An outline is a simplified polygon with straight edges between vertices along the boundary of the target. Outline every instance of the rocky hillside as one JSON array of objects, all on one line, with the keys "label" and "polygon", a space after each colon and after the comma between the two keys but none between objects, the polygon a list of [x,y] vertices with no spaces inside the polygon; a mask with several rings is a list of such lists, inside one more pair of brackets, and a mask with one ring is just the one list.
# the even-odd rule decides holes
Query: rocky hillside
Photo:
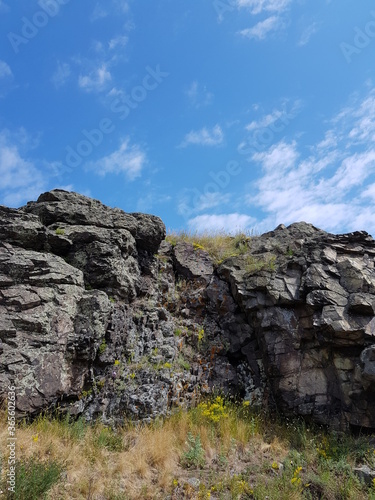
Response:
[{"label": "rocky hillside", "polygon": [[164,223],[157,217],[137,213],[128,214],[76,193],[54,189],[18,210],[0,207],[0,388],[4,400],[9,385],[16,385],[18,415],[33,415],[58,406],[74,415],[82,414],[88,419],[101,418],[108,422],[119,421],[127,417],[146,420],[168,413],[174,405],[191,405],[203,394],[216,390],[239,395],[253,404],[276,408],[285,415],[302,415],[314,421],[342,429],[360,427],[375,428],[375,272],[374,268],[375,242],[365,231],[335,236],[304,223],[281,226],[259,237],[238,239],[234,242],[238,251],[222,262],[215,262],[202,246],[180,241],[166,242]]}]

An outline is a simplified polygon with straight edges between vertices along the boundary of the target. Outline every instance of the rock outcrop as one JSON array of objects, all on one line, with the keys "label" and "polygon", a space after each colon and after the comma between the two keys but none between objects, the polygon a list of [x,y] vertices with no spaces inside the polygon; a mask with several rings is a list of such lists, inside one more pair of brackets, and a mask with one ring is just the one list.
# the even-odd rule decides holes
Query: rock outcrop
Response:
[{"label": "rock outcrop", "polygon": [[271,232],[242,242],[242,251],[217,265],[201,246],[183,242],[172,245],[165,240],[165,226],[159,218],[142,214],[127,214],[75,193],[54,189],[18,210],[0,207],[0,393],[5,399],[8,385],[16,386],[18,414],[33,416],[44,410],[57,408],[90,419],[99,417],[108,422],[121,421],[125,416],[145,420],[167,414],[173,406],[193,404],[203,394],[215,390],[238,395],[255,404],[277,409],[288,416],[298,415],[340,429],[355,427],[375,428],[375,272],[374,268],[375,242],[365,231],[335,236],[305,223],[280,226]]}]

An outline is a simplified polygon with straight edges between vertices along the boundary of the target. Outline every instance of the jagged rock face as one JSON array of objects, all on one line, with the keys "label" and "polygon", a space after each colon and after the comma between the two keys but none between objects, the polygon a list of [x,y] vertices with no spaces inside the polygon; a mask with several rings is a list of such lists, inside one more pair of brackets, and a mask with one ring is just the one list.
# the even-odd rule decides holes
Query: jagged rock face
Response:
[{"label": "jagged rock face", "polygon": [[354,426],[375,427],[374,375],[375,371],[375,322],[374,315],[375,293],[375,275],[374,268],[375,242],[367,233],[361,232],[336,236],[328,234],[306,224],[294,224],[286,228],[282,226],[254,241],[252,252],[259,258],[266,259],[269,252],[276,256],[272,268],[259,271],[254,274],[247,274],[239,259],[230,259],[219,268],[219,274],[230,283],[233,295],[244,313],[256,337],[261,350],[271,395],[277,405],[285,414],[310,416],[316,421],[344,429],[350,424]]},{"label": "jagged rock face", "polygon": [[218,390],[239,394],[255,404],[275,406],[286,415],[301,415],[344,430],[351,425],[375,428],[375,307],[375,240],[363,232],[334,236],[302,222],[251,239],[242,255],[225,260],[219,267],[215,266],[207,253],[197,246],[182,242],[174,246],[165,241],[165,227],[159,218],[142,214],[127,214],[75,193],[55,189],[17,211],[0,206],[0,392],[5,395],[8,385],[16,385],[18,413],[31,415],[56,406],[73,414],[82,414],[88,419],[100,417],[108,421],[119,421],[126,415],[143,420],[166,414],[175,405],[191,405],[202,393]]},{"label": "jagged rock face", "polygon": [[82,272],[70,266],[63,259],[50,254],[21,249],[4,242],[0,247],[0,334],[1,338],[0,373],[0,386],[3,391],[10,385],[17,386],[17,409],[24,414],[31,414],[47,408],[63,395],[77,396],[82,388],[101,341],[105,334],[109,322],[110,303],[106,294],[99,291],[85,291]]}]

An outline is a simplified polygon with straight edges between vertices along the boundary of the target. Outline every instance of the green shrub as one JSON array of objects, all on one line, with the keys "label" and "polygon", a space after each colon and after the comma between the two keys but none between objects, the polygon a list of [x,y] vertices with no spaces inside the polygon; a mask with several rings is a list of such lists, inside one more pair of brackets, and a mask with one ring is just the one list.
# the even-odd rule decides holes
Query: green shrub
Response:
[{"label": "green shrub", "polygon": [[184,358],[182,355],[179,355],[176,361],[177,365],[181,368],[185,370],[190,370],[191,368],[191,367],[190,363],[186,360]]},{"label": "green shrub", "polygon": [[198,434],[195,438],[190,431],[187,437],[187,442],[188,450],[183,454],[182,461],[182,465],[185,467],[198,467],[200,468],[204,466],[205,462],[205,453],[203,448],[201,442],[200,436]]},{"label": "green shrub", "polygon": [[96,443],[99,448],[105,448],[111,451],[115,452],[119,452],[123,450],[123,442],[122,437],[110,428],[108,427],[102,427],[99,432],[97,436]]},{"label": "green shrub", "polygon": [[62,228],[58,228],[55,230],[55,234],[58,235],[63,235],[65,234],[65,230]]},{"label": "green shrub", "polygon": [[107,348],[107,345],[105,339],[103,339],[99,347],[99,353],[100,355],[104,353]]},{"label": "green shrub", "polygon": [[26,500],[38,500],[46,498],[46,494],[51,488],[55,484],[60,480],[61,474],[64,468],[62,464],[56,461],[40,462],[34,456],[26,460],[20,460],[16,462],[15,489],[15,493],[8,490],[6,479],[3,482],[2,489],[5,493],[5,498],[9,499]]}]

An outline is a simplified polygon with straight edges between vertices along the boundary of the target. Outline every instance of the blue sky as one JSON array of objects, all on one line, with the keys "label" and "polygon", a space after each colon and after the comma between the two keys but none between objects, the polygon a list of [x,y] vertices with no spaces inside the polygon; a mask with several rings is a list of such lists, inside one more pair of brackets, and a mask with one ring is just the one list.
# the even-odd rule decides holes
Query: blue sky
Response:
[{"label": "blue sky", "polygon": [[159,215],[169,229],[269,231],[278,225],[304,220],[333,233],[366,230],[375,236],[375,7],[370,0],[188,0],[79,0],[0,0],[0,204],[17,207],[56,187],[77,191],[129,212],[140,211]]}]

